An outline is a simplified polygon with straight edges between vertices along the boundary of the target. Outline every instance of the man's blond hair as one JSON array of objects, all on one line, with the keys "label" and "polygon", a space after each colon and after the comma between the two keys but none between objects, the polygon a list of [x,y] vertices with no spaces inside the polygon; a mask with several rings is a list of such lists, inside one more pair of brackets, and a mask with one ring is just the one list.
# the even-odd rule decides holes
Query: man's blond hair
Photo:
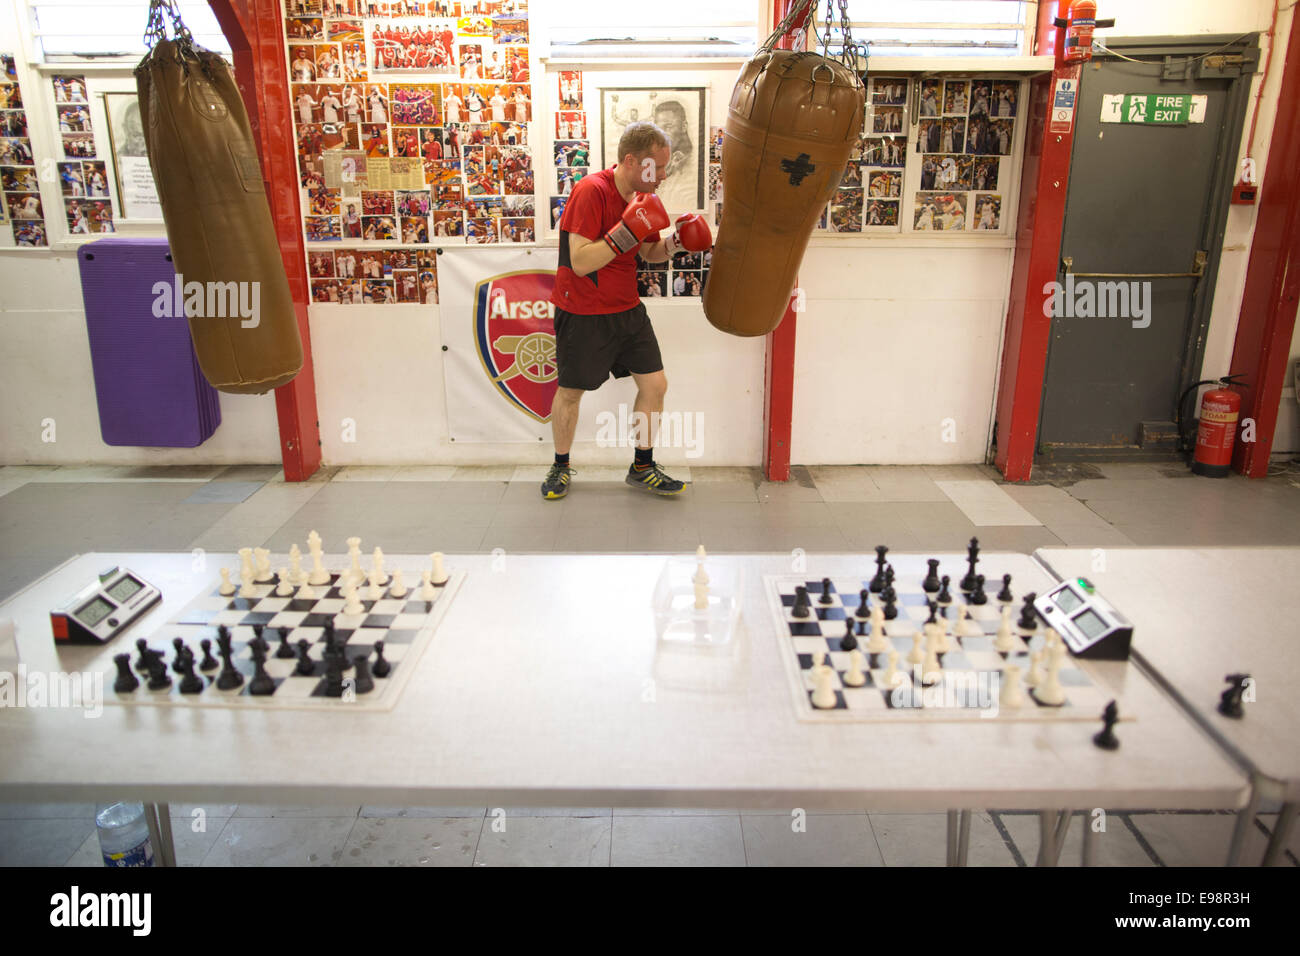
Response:
[{"label": "man's blond hair", "polygon": [[664,130],[652,122],[645,121],[629,123],[621,135],[618,145],[618,159],[620,163],[628,155],[641,156],[655,149],[671,145],[670,139]]}]

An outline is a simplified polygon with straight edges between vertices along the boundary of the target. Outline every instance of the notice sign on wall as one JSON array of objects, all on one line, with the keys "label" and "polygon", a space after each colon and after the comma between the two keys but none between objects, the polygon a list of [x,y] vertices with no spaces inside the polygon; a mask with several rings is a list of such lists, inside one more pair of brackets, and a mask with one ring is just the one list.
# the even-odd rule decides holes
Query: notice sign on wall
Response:
[{"label": "notice sign on wall", "polygon": [[1189,123],[1204,123],[1207,96],[1188,94],[1175,95],[1161,94],[1105,94],[1102,101],[1101,122],[1110,123],[1134,123],[1154,125],[1185,125]]}]

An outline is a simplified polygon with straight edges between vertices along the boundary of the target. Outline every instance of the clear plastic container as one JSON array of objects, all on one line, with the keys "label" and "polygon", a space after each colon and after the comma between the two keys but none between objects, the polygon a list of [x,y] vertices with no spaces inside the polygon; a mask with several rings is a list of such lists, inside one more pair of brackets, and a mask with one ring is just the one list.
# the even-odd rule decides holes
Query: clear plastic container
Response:
[{"label": "clear plastic container", "polygon": [[143,806],[141,802],[118,802],[111,804],[102,804],[96,806],[96,824],[104,865],[108,867],[150,867],[154,865],[152,848]]},{"label": "clear plastic container", "polygon": [[708,578],[706,607],[697,608],[694,578],[699,566],[697,557],[685,558],[671,558],[666,562],[657,582],[652,601],[657,636],[663,641],[707,645],[726,644],[733,639],[739,615],[740,570],[729,562],[722,562],[710,557],[705,559],[704,565]]}]

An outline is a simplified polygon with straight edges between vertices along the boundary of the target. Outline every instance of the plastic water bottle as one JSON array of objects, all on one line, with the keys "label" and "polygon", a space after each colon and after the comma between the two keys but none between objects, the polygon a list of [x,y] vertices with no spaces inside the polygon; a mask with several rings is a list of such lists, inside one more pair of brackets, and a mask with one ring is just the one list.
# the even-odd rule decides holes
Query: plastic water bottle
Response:
[{"label": "plastic water bottle", "polygon": [[152,848],[143,806],[141,802],[119,802],[111,804],[99,804],[96,809],[96,822],[101,850],[105,867],[150,867],[154,865]]}]

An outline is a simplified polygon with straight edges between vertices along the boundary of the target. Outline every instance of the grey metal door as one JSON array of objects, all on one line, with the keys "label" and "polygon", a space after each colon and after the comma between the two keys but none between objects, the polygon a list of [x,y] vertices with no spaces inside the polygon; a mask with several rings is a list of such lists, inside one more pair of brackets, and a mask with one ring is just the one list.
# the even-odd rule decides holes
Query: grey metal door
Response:
[{"label": "grey metal door", "polygon": [[[1205,76],[1201,59],[1171,70],[1160,58],[1142,64],[1101,56],[1083,68],[1056,294],[1052,298],[1051,331],[1039,435],[1039,458],[1065,458],[1108,452],[1124,455],[1140,451],[1140,433],[1154,434],[1151,423],[1172,423],[1180,391],[1199,371],[1203,334],[1224,224],[1228,184],[1241,126],[1241,103],[1233,80]],[[1204,95],[1203,121],[1170,126],[1146,122],[1102,122],[1103,109],[1116,116],[1115,94]],[[1120,104],[1121,115],[1131,120],[1143,118],[1143,108],[1173,100]]]}]

